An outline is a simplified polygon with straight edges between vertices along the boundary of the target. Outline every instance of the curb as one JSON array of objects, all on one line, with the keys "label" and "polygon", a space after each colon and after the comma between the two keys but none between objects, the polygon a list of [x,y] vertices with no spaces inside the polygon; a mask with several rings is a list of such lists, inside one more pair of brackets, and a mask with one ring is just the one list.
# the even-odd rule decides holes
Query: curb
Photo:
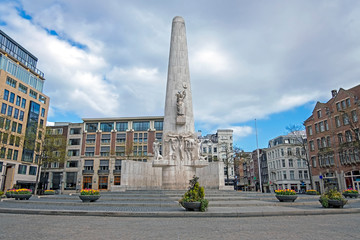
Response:
[{"label": "curb", "polygon": [[360,214],[360,209],[329,209],[297,211],[286,211],[266,212],[262,211],[256,212],[243,212],[239,213],[235,212],[228,213],[220,212],[189,212],[185,211],[173,212],[117,212],[95,211],[62,210],[40,210],[18,209],[8,209],[0,208],[0,213],[15,214],[45,215],[79,216],[87,216],[110,217],[150,217],[161,218],[186,217],[184,218],[193,217],[218,217],[225,218],[238,217],[236,218],[245,217],[261,217],[284,216],[296,216],[319,215],[342,214]]}]

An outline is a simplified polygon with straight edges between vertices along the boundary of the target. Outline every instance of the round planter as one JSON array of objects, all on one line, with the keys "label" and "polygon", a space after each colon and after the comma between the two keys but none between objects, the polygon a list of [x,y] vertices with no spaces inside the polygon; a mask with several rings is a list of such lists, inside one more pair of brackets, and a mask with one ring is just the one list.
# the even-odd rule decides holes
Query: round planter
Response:
[{"label": "round planter", "polygon": [[5,192],[7,193],[5,194],[7,198],[13,198],[13,194],[9,192]]},{"label": "round planter", "polygon": [[29,200],[30,197],[31,199],[32,194],[13,194],[13,196],[15,199],[16,200]]},{"label": "round planter", "polygon": [[50,193],[48,192],[44,192],[44,195],[55,195],[55,192]]},{"label": "round planter", "polygon": [[281,202],[293,202],[297,199],[297,195],[275,195],[277,199]]},{"label": "round planter", "polygon": [[101,196],[102,195],[79,195],[79,198],[84,202],[94,202],[98,200]]},{"label": "round planter", "polygon": [[359,194],[357,193],[343,193],[343,196],[346,198],[358,198]]},{"label": "round planter", "polygon": [[347,202],[347,200],[343,201],[339,200],[335,200],[329,199],[328,202],[329,208],[343,208],[343,207]]},{"label": "round planter", "polygon": [[200,211],[201,203],[202,202],[182,202],[181,205],[188,211]]}]

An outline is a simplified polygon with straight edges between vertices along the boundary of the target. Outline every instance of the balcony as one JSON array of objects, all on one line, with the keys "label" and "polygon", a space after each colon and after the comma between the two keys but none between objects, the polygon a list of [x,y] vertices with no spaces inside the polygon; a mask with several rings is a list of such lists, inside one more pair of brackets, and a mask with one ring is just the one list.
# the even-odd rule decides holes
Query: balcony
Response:
[{"label": "balcony", "polygon": [[109,170],[98,170],[98,174],[101,175],[108,175],[109,174]]},{"label": "balcony", "polygon": [[83,170],[82,173],[84,175],[94,174],[94,170]]},{"label": "balcony", "polygon": [[116,175],[117,175],[121,174],[121,169],[115,169],[114,171],[113,169],[113,174]]}]

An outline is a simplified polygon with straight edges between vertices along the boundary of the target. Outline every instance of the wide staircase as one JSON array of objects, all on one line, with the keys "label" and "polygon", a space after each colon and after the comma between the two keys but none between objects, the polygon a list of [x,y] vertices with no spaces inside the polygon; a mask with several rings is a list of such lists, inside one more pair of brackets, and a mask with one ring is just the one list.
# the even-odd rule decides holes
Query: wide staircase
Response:
[{"label": "wide staircase", "polygon": [[[183,211],[185,210],[179,205],[178,201],[186,191],[156,190],[134,190],[122,192],[102,192],[100,199],[95,202],[88,203],[84,203],[78,198],[79,194],[61,195],[33,196],[29,200],[25,201],[8,200],[0,202],[0,208],[4,207],[32,209],[65,210],[98,211],[145,212]],[[293,203],[279,203],[274,196],[274,194],[268,194],[249,192],[226,191],[214,190],[207,190],[205,198],[209,200],[209,208],[225,208],[229,209],[234,208],[270,206],[280,206],[309,205],[319,205],[318,200],[319,196],[299,195],[298,199]]]}]

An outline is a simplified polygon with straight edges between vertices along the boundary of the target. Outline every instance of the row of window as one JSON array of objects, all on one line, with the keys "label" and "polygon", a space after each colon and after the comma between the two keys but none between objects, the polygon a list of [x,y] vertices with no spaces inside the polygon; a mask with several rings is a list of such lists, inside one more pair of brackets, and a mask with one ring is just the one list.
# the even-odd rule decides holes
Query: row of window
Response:
[{"label": "row of window", "polygon": [[[25,165],[19,165],[18,170],[18,174],[21,174],[26,175],[27,173],[27,167],[29,166]],[[38,168],[34,166],[30,166],[29,169],[29,173],[27,174],[32,175],[36,175],[37,169]]]},{"label": "row of window", "polygon": [[22,124],[20,123],[15,122],[14,120],[12,123],[10,119],[6,119],[2,117],[0,117],[0,128],[2,128],[6,130],[10,130],[10,128],[12,132],[16,132],[20,134],[22,133]]},{"label": "row of window", "polygon": [[295,147],[295,153],[294,150],[292,148],[282,149],[284,148],[278,149],[274,149],[276,150],[270,151],[268,153],[268,159],[275,159],[280,157],[284,157],[285,155],[285,150],[286,152],[286,156],[304,156],[306,154],[305,149],[297,147],[296,149]]},{"label": "row of window", "polygon": [[[268,165],[270,169],[274,169],[287,168],[287,167],[292,168],[294,167],[295,160],[291,159],[281,159],[281,161],[279,160],[273,161],[268,163],[270,164]],[[300,168],[305,168],[307,167],[307,163],[306,160],[302,159],[297,159],[297,167]]]},{"label": "row of window", "polygon": [[347,98],[347,99],[340,101],[342,102],[337,102],[336,105],[337,111],[341,111],[346,109],[347,108],[351,107],[351,105],[350,98]]},{"label": "row of window", "polygon": [[[299,180],[308,179],[309,177],[308,171],[306,170],[299,170],[298,173],[297,178],[295,178],[295,171],[290,169],[289,174],[288,176],[287,171],[279,171],[270,175],[270,179],[273,180]],[[288,177],[289,175],[289,179]]]},{"label": "row of window", "polygon": [[21,121],[25,120],[24,119],[24,111],[20,110],[9,105],[9,107],[6,103],[2,103],[1,112],[3,114],[13,118],[18,119]]},{"label": "row of window", "polygon": [[[84,170],[86,171],[90,171],[94,170],[93,165],[94,167],[94,160],[85,160],[84,165]],[[109,170],[109,160],[100,160],[99,170]],[[115,160],[115,170],[121,170],[121,160]]]},{"label": "row of window", "polygon": [[[352,133],[351,130],[349,130],[345,131],[345,135],[342,134],[344,133],[338,133],[337,135],[338,143],[341,144],[345,143],[346,142],[352,142],[354,138]],[[317,144],[317,149],[320,150],[324,148],[331,147],[332,147],[331,138],[330,136],[326,136],[326,137],[319,138],[316,140]],[[357,141],[360,139],[360,134],[359,129],[355,129],[354,132],[356,142]],[[312,139],[310,142],[309,140],[310,150],[311,151],[315,151],[315,147],[314,142]]]},{"label": "row of window", "polygon": [[[106,190],[108,189],[108,185],[109,177],[107,176],[99,176],[98,179],[98,189],[101,190]],[[93,188],[93,177],[91,176],[83,176],[83,188]],[[121,177],[119,174],[118,176],[114,176],[113,185],[121,185]]]},{"label": "row of window", "polygon": [[[127,131],[128,129],[128,122],[116,122],[115,125],[115,130],[114,127],[114,122],[103,122],[105,123],[100,123],[100,130],[103,132],[111,132],[112,130],[123,131]],[[147,131],[150,127],[150,121],[134,121],[133,123],[133,127],[134,131]],[[97,123],[86,123],[85,128],[87,132],[95,132],[98,130],[99,124]],[[159,131],[163,131],[163,121],[155,121],[154,124],[154,128]]]},{"label": "row of window", "polygon": [[217,147],[213,147],[213,149],[210,145],[209,147],[203,147],[202,149],[202,153],[217,153]]},{"label": "row of window", "polygon": [[[148,134],[146,133],[134,133],[133,140],[134,143],[147,143],[148,141]],[[116,136],[116,142],[119,143],[125,143],[126,141],[126,133],[117,133]],[[95,144],[96,139],[96,135],[94,134],[88,134],[86,137],[86,144]],[[101,143],[105,144],[111,142],[111,134],[102,134],[101,137]],[[72,145],[80,145],[80,139],[70,139],[69,144]],[[156,139],[161,142],[162,137],[162,133],[156,133]]]}]

